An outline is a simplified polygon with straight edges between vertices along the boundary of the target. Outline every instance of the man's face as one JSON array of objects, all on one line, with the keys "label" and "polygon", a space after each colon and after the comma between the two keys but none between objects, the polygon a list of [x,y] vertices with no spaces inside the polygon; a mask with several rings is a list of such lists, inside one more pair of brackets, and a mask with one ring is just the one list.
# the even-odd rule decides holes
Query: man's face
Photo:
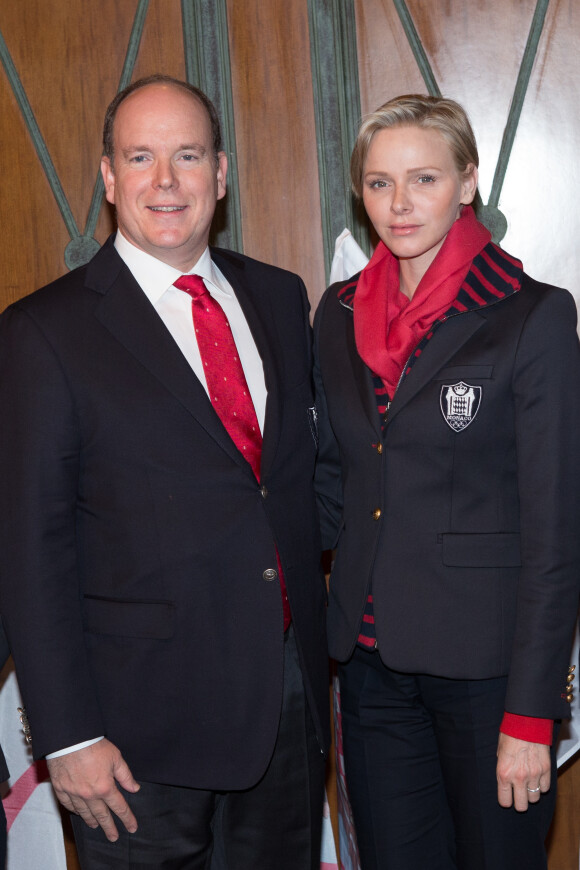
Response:
[{"label": "man's face", "polygon": [[164,84],[147,85],[130,95],[118,108],[113,130],[114,168],[107,157],[103,157],[101,165],[107,200],[115,205],[119,230],[135,246],[181,271],[189,271],[197,261],[208,243],[209,231],[217,200],[225,195],[227,158],[221,151],[216,162],[213,150],[210,120],[204,107],[193,95],[178,87]]}]

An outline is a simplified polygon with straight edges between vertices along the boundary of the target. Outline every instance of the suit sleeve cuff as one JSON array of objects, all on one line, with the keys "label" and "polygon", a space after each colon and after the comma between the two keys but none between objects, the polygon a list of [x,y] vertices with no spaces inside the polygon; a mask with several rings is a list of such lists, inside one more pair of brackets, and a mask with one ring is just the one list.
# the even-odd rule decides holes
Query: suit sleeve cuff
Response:
[{"label": "suit sleeve cuff", "polygon": [[536,718],[505,712],[502,723],[500,727],[500,732],[512,737],[529,742],[551,745],[553,734],[553,719]]}]

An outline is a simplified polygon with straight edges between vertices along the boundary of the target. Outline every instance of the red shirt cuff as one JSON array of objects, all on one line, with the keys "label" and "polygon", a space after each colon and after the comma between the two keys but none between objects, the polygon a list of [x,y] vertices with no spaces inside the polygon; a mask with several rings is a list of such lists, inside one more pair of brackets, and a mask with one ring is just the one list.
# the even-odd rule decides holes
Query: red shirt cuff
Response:
[{"label": "red shirt cuff", "polygon": [[500,728],[500,732],[512,737],[530,742],[548,745],[552,745],[553,729],[553,719],[536,718],[505,712],[502,723]]}]

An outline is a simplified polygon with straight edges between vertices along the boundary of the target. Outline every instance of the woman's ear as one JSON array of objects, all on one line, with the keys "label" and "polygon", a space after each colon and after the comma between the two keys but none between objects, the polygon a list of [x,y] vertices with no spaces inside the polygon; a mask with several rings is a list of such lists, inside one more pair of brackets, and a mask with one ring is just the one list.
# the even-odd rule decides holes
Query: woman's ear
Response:
[{"label": "woman's ear", "polygon": [[460,204],[470,204],[473,200],[477,191],[478,175],[478,168],[473,164],[468,164],[461,182],[461,193]]}]

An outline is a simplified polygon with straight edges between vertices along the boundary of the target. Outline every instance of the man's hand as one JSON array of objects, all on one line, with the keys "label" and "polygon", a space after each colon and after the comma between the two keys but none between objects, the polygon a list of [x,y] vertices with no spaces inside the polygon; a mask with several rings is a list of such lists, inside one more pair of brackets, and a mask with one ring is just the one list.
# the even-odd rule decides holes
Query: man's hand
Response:
[{"label": "man's hand", "polygon": [[108,840],[114,843],[119,837],[111,812],[115,813],[130,834],[137,830],[137,822],[124,797],[118,789],[116,783],[126,790],[133,793],[138,791],[140,787],[116,746],[106,739],[101,740],[87,747],[47,760],[48,767],[53,787],[60,802],[70,811],[80,815],[91,829],[101,826]]},{"label": "man's hand", "polygon": [[551,771],[549,746],[522,740],[500,733],[497,755],[498,802],[504,807],[514,806],[516,810],[522,812],[527,810],[529,804],[538,802],[541,794],[549,791]]}]

